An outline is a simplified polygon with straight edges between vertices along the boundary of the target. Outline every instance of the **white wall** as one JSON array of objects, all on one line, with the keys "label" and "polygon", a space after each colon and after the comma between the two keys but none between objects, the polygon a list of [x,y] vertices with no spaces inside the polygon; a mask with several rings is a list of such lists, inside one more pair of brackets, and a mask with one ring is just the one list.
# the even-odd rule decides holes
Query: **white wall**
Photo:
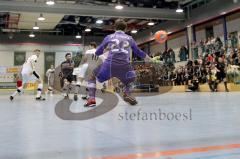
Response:
[{"label": "white wall", "polygon": [[230,21],[227,22],[227,28],[229,33],[237,31],[240,31],[240,18]]},{"label": "white wall", "polygon": [[67,45],[63,46],[51,45],[53,46],[43,45],[24,44],[14,45],[6,45],[0,44],[0,66],[13,66],[14,64],[14,52],[17,51],[21,51],[26,52],[26,58],[30,56],[33,52],[33,50],[38,49],[40,49],[42,53],[41,53],[39,58],[38,61],[36,69],[42,77],[45,73],[44,70],[44,52],[56,52],[55,55],[55,66],[57,66],[65,59],[65,55],[67,52],[71,52],[82,51],[83,47],[81,46],[73,46]]},{"label": "white wall", "polygon": [[216,37],[220,37],[221,40],[224,41],[224,33],[223,24],[221,24],[213,26],[214,36]]},{"label": "white wall", "polygon": [[152,54],[156,54],[158,52],[163,52],[165,49],[165,44],[162,44],[155,42],[154,43],[150,45],[150,50]]},{"label": "white wall", "polygon": [[[240,32],[240,18],[233,20],[227,22],[227,27],[228,33],[234,32],[236,31]],[[214,35],[216,37],[220,37],[223,42],[224,40],[224,35],[223,24],[219,24],[214,26],[213,25]],[[207,38],[206,37],[205,29],[203,29],[198,31],[197,30],[196,35],[197,41],[199,41]]]},{"label": "white wall", "polygon": [[228,33],[229,33],[233,32],[238,31],[238,39],[240,42],[240,18],[230,21],[227,22],[228,29]]},{"label": "white wall", "polygon": [[204,29],[202,30],[200,30],[196,32],[196,41],[198,42],[202,40],[205,40],[206,38],[206,34]]},{"label": "white wall", "polygon": [[220,25],[215,25],[213,28],[214,32],[214,36],[217,37],[219,37],[223,43],[224,41],[224,33],[223,24],[218,24]]},{"label": "white wall", "polygon": [[14,53],[13,52],[5,51],[0,51],[0,65],[3,66],[13,66],[14,64]]}]

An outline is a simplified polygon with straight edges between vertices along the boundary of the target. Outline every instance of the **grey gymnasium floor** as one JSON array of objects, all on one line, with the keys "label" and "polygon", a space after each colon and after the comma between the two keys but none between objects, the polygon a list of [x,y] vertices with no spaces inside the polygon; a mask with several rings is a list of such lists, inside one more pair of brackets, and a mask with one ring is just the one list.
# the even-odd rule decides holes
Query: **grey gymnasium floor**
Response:
[{"label": "grey gymnasium floor", "polygon": [[[240,158],[240,93],[167,93],[156,96],[138,97],[139,105],[134,107],[129,106],[120,99],[118,104],[113,110],[98,117],[87,120],[64,120],[58,117],[55,112],[55,105],[63,99],[59,94],[52,97],[47,97],[46,101],[35,102],[33,95],[25,95],[18,97],[12,102],[9,101],[7,93],[0,94],[0,159],[142,159],[140,158],[149,159],[235,159]],[[163,113],[169,114],[169,119],[162,120],[154,118],[140,116],[137,120],[130,120],[130,117],[127,118],[123,115],[132,114],[140,112],[146,115],[159,111],[160,108]],[[70,110],[74,113],[86,111],[94,108],[82,108],[83,100],[71,103]],[[173,113],[185,114],[185,118],[178,120],[170,118]],[[99,103],[103,101],[98,99]]]}]

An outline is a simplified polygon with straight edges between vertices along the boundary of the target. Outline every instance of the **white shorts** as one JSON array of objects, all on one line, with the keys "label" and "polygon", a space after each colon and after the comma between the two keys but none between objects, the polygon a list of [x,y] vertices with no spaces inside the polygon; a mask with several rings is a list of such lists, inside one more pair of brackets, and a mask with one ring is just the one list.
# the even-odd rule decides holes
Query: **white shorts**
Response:
[{"label": "white shorts", "polygon": [[23,84],[30,83],[34,83],[40,79],[36,79],[38,78],[36,77],[32,74],[33,75],[22,73],[22,80]]},{"label": "white shorts", "polygon": [[75,75],[80,78],[85,78],[88,67],[88,64],[86,63],[82,65],[81,65],[77,68],[74,69],[73,74],[74,75]]}]

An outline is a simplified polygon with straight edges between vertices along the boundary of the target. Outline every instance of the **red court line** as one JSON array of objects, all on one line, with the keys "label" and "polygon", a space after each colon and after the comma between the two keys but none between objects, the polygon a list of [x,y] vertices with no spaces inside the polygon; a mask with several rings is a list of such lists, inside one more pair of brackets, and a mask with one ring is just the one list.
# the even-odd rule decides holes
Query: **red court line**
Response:
[{"label": "red court line", "polygon": [[240,148],[240,144],[231,144],[229,145],[211,146],[206,147],[192,148],[188,149],[170,150],[166,151],[154,152],[145,153],[131,154],[118,156],[114,156],[96,157],[90,157],[87,159],[134,159],[153,158],[157,158],[165,156],[185,155],[190,154],[196,153],[200,153],[214,151],[219,151],[223,150],[236,149]]}]

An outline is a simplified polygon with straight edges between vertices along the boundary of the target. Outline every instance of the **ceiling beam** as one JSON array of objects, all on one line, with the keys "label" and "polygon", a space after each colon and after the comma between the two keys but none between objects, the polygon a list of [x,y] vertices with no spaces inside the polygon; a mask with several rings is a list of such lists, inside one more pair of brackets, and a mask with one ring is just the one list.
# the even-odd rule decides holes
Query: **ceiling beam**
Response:
[{"label": "ceiling beam", "polygon": [[27,2],[11,1],[0,1],[0,11],[3,12],[28,12],[49,13],[53,13],[69,15],[93,16],[98,17],[116,17],[127,18],[148,19],[155,19],[176,20],[181,20],[185,19],[185,14],[180,14],[176,13],[174,9],[160,9],[148,8],[126,7],[121,11],[115,10],[114,6],[99,6],[80,4],[56,4],[53,6],[48,6],[44,3]]}]

